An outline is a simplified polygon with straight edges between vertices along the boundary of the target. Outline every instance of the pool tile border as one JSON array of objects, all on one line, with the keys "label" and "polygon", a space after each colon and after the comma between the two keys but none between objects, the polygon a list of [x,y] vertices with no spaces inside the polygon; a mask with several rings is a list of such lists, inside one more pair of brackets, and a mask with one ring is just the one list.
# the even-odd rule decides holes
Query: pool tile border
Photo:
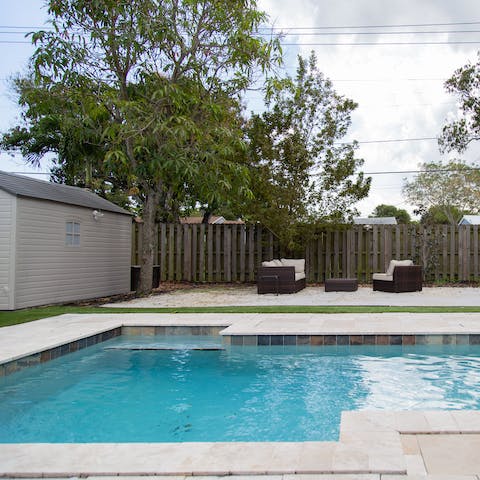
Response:
[{"label": "pool tile border", "polygon": [[364,334],[340,334],[300,335],[288,334],[284,335],[276,334],[261,334],[257,335],[223,335],[224,342],[228,345],[239,346],[341,346],[368,345],[399,345],[403,346],[418,345],[480,345],[480,334]]},{"label": "pool tile border", "polygon": [[6,363],[0,364],[0,377],[9,375],[29,367],[35,366],[77,351],[97,344],[121,335],[123,330],[120,326],[97,334],[86,337],[66,343],[62,345],[47,349],[40,352],[23,357]]},{"label": "pool tile border", "polygon": [[[300,335],[290,334],[230,335],[222,335],[224,344],[235,346],[318,346],[397,345],[403,346],[420,345],[480,345],[480,334],[340,334],[322,334]],[[17,359],[0,365],[0,377],[6,376],[26,368],[40,364],[122,335],[129,336],[141,335],[145,336],[166,335],[187,335],[200,336],[205,335],[218,336],[227,326],[221,326],[164,325],[158,326],[124,325],[103,332],[76,340]]]},{"label": "pool tile border", "polygon": [[141,335],[145,336],[164,335],[208,335],[217,336],[221,330],[225,330],[226,326],[127,326],[129,325],[115,328],[66,343],[62,345],[51,348],[4,363],[0,365],[0,377],[4,377],[29,367],[35,366],[74,352],[123,335]]},{"label": "pool tile border", "polygon": [[121,327],[122,335],[140,335],[144,336],[167,335],[173,335],[214,336],[218,336],[220,332],[226,328],[226,326],[186,326],[182,325],[160,326],[133,326],[125,325]]}]

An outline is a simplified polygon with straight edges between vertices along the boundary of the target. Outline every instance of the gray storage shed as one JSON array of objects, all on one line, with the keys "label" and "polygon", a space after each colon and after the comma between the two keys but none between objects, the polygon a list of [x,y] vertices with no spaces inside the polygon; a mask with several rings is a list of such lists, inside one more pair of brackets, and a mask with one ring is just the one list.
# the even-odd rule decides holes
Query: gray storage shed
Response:
[{"label": "gray storage shed", "polygon": [[107,296],[129,292],[130,288],[131,239],[131,213],[89,191],[80,188],[47,182],[0,171],[0,311]]}]

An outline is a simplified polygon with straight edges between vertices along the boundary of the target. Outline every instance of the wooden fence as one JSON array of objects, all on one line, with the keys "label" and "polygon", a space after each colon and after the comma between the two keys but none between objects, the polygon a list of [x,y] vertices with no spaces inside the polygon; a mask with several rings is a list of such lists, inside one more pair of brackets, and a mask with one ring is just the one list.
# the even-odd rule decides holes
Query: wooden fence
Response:
[{"label": "wooden fence", "polygon": [[[480,281],[479,250],[479,231],[477,226],[454,226],[440,225],[429,227],[414,225],[374,226],[370,228],[360,226],[319,229],[305,244],[302,252],[295,256],[306,258],[307,283],[322,283],[326,278],[343,277],[356,277],[361,282],[370,282],[372,273],[385,271],[391,259],[411,259],[424,267],[426,280],[442,282]],[[159,269],[160,281],[222,282],[255,282],[257,268],[262,261],[281,256],[278,241],[271,232],[261,226],[229,225],[198,225],[158,224],[157,245],[155,262]],[[139,251],[142,240],[142,224],[134,224],[132,244],[132,265],[138,265]]]}]

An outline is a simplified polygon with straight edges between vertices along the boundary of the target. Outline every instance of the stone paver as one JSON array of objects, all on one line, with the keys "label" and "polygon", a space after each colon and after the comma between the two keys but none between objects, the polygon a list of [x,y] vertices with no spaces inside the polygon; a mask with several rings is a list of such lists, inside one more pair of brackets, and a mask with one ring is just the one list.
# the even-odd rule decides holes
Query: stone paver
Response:
[{"label": "stone paver", "polygon": [[425,465],[428,474],[480,475],[480,434],[466,434],[462,435],[452,434],[450,435],[418,435],[417,438]]}]

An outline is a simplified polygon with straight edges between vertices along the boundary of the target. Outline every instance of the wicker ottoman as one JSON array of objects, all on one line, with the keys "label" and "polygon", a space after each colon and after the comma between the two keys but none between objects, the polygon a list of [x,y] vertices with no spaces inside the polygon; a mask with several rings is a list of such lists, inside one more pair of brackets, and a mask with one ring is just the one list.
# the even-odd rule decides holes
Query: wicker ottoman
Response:
[{"label": "wicker ottoman", "polygon": [[358,280],[355,278],[334,278],[330,279],[325,279],[325,292],[338,291],[348,291],[346,292],[355,291],[358,289]]}]

